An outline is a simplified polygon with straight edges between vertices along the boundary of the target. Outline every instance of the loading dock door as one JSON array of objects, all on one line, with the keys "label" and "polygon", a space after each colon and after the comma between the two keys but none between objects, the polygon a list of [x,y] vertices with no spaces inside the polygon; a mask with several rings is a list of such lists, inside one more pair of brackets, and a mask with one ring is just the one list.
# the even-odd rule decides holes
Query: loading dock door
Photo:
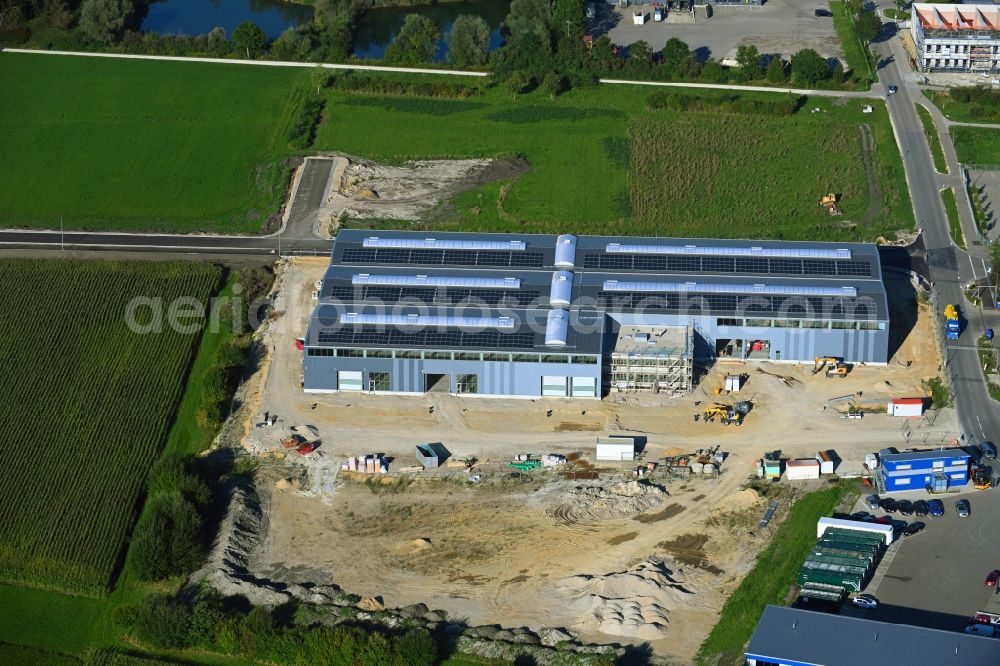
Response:
[{"label": "loading dock door", "polygon": [[542,396],[565,397],[567,394],[567,377],[551,376],[542,376]]},{"label": "loading dock door", "polygon": [[358,371],[338,371],[338,389],[341,391],[361,391],[363,383],[362,378],[362,372]]}]

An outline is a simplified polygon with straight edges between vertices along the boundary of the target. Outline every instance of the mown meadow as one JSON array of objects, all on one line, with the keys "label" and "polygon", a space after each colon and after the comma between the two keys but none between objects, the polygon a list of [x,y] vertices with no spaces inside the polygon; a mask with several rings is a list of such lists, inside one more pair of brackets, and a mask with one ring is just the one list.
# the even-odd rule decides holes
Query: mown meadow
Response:
[{"label": "mown meadow", "polygon": [[242,233],[255,233],[281,205],[290,172],[282,163],[289,152],[286,131],[295,116],[308,73],[297,69],[189,63],[116,60],[0,53],[0,90],[4,91],[0,112],[0,173],[4,173],[4,186],[0,190],[0,227],[91,229]]},{"label": "mown meadow", "polygon": [[[174,300],[185,296],[205,304],[222,282],[222,269],[216,265],[197,263],[26,260],[0,262],[0,278],[7,287],[0,299],[0,326],[5,342],[0,357],[6,372],[4,399],[0,404],[0,422],[5,423],[0,451],[0,581],[99,597],[106,594],[123,560],[126,541],[139,508],[146,475],[164,445],[182,394],[200,330],[181,332],[168,324],[167,309]],[[142,335],[128,325],[129,303],[136,297],[148,298],[151,306],[135,309],[135,322],[152,328]],[[152,313],[162,307],[163,326],[156,326]]]}]

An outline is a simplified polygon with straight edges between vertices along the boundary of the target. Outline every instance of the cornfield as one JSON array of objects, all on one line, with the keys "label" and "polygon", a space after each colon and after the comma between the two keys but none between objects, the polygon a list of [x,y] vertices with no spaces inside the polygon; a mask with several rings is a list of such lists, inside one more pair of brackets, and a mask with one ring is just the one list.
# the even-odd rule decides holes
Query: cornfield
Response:
[{"label": "cornfield", "polygon": [[[106,592],[124,555],[126,539],[137,511],[147,471],[162,447],[181,394],[198,335],[175,332],[167,325],[166,311],[173,299],[187,295],[204,303],[221,281],[221,268],[210,264],[184,263],[29,260],[0,261],[0,278],[4,287],[0,302],[0,327],[4,342],[0,354],[5,377],[0,419],[0,581],[20,583],[90,595]],[[161,333],[136,334],[126,324],[127,303],[137,295],[163,300],[164,325]]]},{"label": "cornfield", "polygon": [[[690,112],[671,116],[657,112],[630,118],[628,132],[629,154],[628,186],[630,213],[634,223],[648,233],[669,236],[809,239],[844,238],[841,221],[861,218],[870,204],[861,131],[858,125],[813,122],[808,117],[792,121],[787,118]],[[839,194],[844,215],[834,218],[816,204],[821,195],[831,192]]]}]

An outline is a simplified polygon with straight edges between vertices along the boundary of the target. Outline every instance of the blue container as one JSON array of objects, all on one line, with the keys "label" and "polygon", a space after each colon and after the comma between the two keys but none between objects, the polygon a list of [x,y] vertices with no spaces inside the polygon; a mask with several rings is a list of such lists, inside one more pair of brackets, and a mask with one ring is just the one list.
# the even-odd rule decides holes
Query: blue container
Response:
[{"label": "blue container", "polygon": [[988,328],[986,329],[985,330],[985,335],[986,339],[991,341],[992,340],[994,336],[993,330],[992,328]]}]

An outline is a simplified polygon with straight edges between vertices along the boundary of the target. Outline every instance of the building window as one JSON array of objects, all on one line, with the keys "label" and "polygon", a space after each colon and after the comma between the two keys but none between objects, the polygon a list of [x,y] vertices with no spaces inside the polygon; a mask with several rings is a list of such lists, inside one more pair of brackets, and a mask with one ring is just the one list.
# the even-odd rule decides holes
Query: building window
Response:
[{"label": "building window", "polygon": [[859,330],[884,330],[884,322],[869,322],[863,321],[859,323]]},{"label": "building window", "polygon": [[478,394],[478,375],[474,374],[466,374],[464,375],[457,375],[457,392],[465,394]]},{"label": "building window", "polygon": [[567,394],[567,377],[551,376],[543,376],[541,380],[543,396],[558,396],[565,397]]},{"label": "building window", "polygon": [[454,360],[475,361],[482,361],[482,353],[456,352],[454,356]]},{"label": "building window", "polygon": [[510,362],[511,358],[511,354],[501,353],[483,353],[483,360],[493,362]]},{"label": "building window", "polygon": [[369,375],[369,391],[388,391],[391,387],[391,373],[385,372],[371,372]]},{"label": "building window", "polygon": [[422,354],[420,351],[410,350],[400,350],[396,352],[396,359],[422,359]]},{"label": "building window", "polygon": [[570,357],[563,355],[542,355],[541,362],[546,363],[568,363]]},{"label": "building window", "polygon": [[337,357],[341,357],[354,358],[363,357],[365,351],[361,349],[337,349]]},{"label": "building window", "polygon": [[435,360],[452,360],[452,352],[441,352],[424,352],[424,359]]},{"label": "building window", "polygon": [[897,486],[910,485],[911,481],[911,477],[903,477],[901,478],[897,478],[894,485]]},{"label": "building window", "polygon": [[824,321],[812,320],[800,320],[801,328],[826,329],[829,327],[829,322]]},{"label": "building window", "polygon": [[308,348],[307,353],[308,356],[320,356],[329,357],[334,356],[335,350],[330,348]]},{"label": "building window", "polygon": [[597,364],[597,356],[581,356],[577,355],[571,357],[571,363],[578,364]]},{"label": "building window", "polygon": [[774,327],[779,328],[800,328],[800,320],[783,320],[775,319],[774,322]]},{"label": "building window", "polygon": [[571,377],[571,392],[573,397],[595,397],[597,389],[596,382],[596,378],[590,377]]},{"label": "building window", "polygon": [[894,468],[894,470],[908,470],[912,469],[912,465],[910,464],[897,464]]},{"label": "building window", "polygon": [[751,327],[771,327],[772,321],[769,319],[746,319],[746,326]]},{"label": "building window", "polygon": [[365,351],[368,358],[392,358],[393,355],[392,350],[370,349]]},{"label": "building window", "polygon": [[717,326],[743,326],[743,320],[736,318],[723,318],[719,317],[721,318],[717,318]]},{"label": "building window", "polygon": [[832,321],[831,324],[831,328],[841,330],[852,330],[856,329],[856,322],[850,321]]},{"label": "building window", "polygon": [[539,355],[535,354],[513,354],[513,362],[520,362],[537,363],[539,360]]}]

